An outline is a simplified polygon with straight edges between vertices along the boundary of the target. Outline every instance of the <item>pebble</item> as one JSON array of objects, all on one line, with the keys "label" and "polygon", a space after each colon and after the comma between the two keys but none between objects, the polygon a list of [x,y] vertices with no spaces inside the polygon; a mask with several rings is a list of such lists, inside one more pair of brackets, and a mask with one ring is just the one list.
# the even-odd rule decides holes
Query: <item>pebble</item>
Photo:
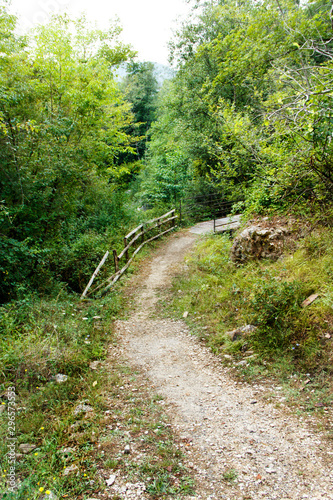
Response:
[{"label": "pebble", "polygon": [[25,443],[27,444],[20,444],[18,448],[23,454],[27,454],[34,450],[37,446],[33,444],[29,444]]},{"label": "pebble", "polygon": [[79,470],[77,465],[73,464],[67,467],[63,470],[63,476],[67,476]]}]

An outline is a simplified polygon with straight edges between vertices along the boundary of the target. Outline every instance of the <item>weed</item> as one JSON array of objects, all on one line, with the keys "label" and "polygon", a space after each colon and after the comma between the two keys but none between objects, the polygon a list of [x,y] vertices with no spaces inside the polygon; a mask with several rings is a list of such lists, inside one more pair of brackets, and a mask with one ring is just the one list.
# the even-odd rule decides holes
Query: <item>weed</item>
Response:
[{"label": "weed", "polygon": [[229,468],[231,469],[228,469],[222,474],[223,480],[230,483],[235,482],[238,476],[238,472],[233,468]]}]

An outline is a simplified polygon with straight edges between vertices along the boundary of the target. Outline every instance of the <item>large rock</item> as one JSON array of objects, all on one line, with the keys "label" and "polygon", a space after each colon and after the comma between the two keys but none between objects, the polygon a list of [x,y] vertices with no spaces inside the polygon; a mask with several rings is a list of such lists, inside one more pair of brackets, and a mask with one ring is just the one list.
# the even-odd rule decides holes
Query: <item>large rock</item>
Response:
[{"label": "large rock", "polygon": [[268,258],[276,260],[283,252],[284,244],[284,240],[288,232],[285,228],[281,227],[275,228],[262,228],[259,226],[251,226],[242,231],[235,239],[231,251],[231,261],[238,263],[243,263],[249,260]]}]

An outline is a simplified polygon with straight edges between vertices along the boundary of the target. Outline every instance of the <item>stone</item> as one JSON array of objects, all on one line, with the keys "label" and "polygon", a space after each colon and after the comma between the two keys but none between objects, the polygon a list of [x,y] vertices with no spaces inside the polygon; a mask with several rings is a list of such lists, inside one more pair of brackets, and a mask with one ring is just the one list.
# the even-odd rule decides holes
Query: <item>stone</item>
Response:
[{"label": "stone", "polygon": [[27,444],[20,444],[18,448],[23,454],[27,454],[34,450],[37,446],[33,444],[29,444],[25,443]]},{"label": "stone", "polygon": [[187,311],[185,311],[183,315],[183,318],[185,318],[185,320],[188,316],[189,312]]},{"label": "stone", "polygon": [[106,481],[107,486],[111,486],[115,483],[116,477],[116,475],[111,475]]},{"label": "stone", "polygon": [[236,263],[243,263],[249,260],[268,258],[270,259],[277,260],[282,255],[284,246],[284,240],[288,233],[287,229],[282,227],[276,228],[263,228],[254,225],[247,228],[238,235],[234,240],[231,250],[231,260]]},{"label": "stone", "polygon": [[129,445],[128,445],[126,445],[124,449],[124,454],[130,454],[130,450],[131,452],[130,447]]},{"label": "stone", "polygon": [[89,365],[90,369],[95,370],[96,370],[101,362],[102,361],[95,360],[97,361],[93,361],[89,363]]},{"label": "stone", "polygon": [[68,376],[64,374],[57,374],[54,376],[54,380],[58,383],[62,383],[67,381],[68,380]]},{"label": "stone", "polygon": [[73,464],[70,466],[65,468],[63,472],[63,476],[67,476],[79,470],[77,465]]},{"label": "stone", "polygon": [[255,331],[256,329],[256,327],[252,325],[246,325],[244,326],[239,328],[232,331],[226,332],[226,334],[233,342],[237,340],[238,340],[246,335]]},{"label": "stone", "polygon": [[84,413],[88,412],[92,412],[94,410],[93,407],[90,406],[84,403],[83,404],[79,404],[75,409],[74,411],[74,415],[78,415],[80,413],[84,412]]}]

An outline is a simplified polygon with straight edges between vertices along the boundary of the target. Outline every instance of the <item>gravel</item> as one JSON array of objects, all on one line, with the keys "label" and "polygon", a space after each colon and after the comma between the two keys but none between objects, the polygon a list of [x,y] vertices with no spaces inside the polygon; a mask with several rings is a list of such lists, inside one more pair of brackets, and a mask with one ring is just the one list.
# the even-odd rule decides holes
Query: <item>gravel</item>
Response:
[{"label": "gravel", "polygon": [[[164,397],[167,403],[165,407],[170,416],[174,430],[181,440],[180,448],[185,455],[185,464],[194,471],[197,485],[197,496],[182,498],[211,499],[253,499],[279,500],[290,499],[333,500],[333,445],[328,445],[320,432],[314,433],[312,426],[286,409],[277,408],[263,399],[267,389],[259,385],[250,385],[236,382],[211,351],[191,335],[184,321],[151,319],[158,309],[157,290],[168,287],[172,278],[182,264],[184,256],[194,243],[196,236],[178,233],[159,249],[147,272],[141,276],[141,287],[137,294],[135,311],[129,321],[117,321],[116,326],[123,356],[133,365],[144,371],[151,382],[152,388]],[[122,491],[123,498],[146,498],[144,484],[134,488],[128,486],[126,492]]]}]

